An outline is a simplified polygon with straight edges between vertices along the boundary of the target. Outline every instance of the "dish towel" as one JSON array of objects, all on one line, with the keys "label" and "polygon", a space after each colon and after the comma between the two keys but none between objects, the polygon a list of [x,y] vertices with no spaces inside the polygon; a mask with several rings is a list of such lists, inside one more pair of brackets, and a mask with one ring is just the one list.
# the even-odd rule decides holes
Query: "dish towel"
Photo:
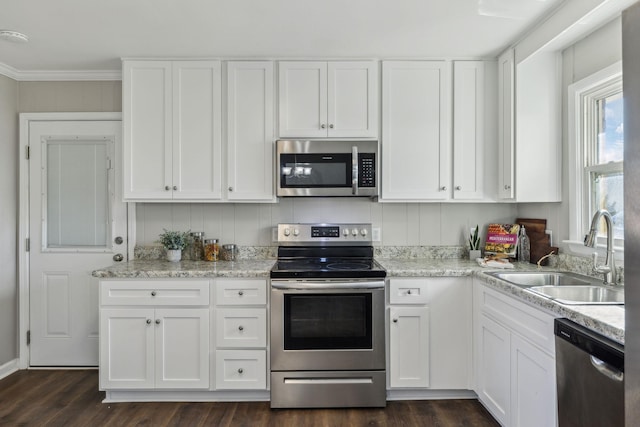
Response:
[{"label": "dish towel", "polygon": [[508,269],[512,269],[516,267],[512,264],[507,260],[488,260],[484,258],[477,258],[476,260],[478,264],[482,267],[493,268]]}]

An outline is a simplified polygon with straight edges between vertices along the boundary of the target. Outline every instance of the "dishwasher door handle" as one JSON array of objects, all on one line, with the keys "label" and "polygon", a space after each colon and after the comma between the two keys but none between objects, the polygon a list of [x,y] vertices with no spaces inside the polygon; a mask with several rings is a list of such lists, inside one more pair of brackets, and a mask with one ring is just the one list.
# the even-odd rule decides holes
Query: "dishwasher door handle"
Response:
[{"label": "dishwasher door handle", "polygon": [[622,382],[624,378],[624,373],[607,363],[592,355],[590,356],[591,363],[598,372],[610,379],[615,381]]}]

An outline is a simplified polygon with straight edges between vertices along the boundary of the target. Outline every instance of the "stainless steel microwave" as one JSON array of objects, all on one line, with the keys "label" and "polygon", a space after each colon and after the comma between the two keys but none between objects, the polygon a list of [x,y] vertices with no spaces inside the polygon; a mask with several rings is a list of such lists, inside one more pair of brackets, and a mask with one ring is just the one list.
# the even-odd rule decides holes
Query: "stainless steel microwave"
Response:
[{"label": "stainless steel microwave", "polygon": [[334,196],[345,197],[349,196],[372,197],[378,196],[378,141],[372,140],[349,141],[345,140],[276,140],[277,180],[277,195],[282,197],[291,196]]}]

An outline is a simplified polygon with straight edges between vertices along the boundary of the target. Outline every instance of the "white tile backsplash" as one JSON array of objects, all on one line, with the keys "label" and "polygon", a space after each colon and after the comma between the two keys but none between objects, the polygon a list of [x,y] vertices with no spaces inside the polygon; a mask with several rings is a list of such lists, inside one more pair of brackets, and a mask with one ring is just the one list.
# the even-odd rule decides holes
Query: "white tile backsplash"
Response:
[{"label": "white tile backsplash", "polygon": [[365,222],[381,229],[381,241],[375,246],[439,246],[464,245],[468,229],[479,223],[482,229],[487,223],[513,221],[517,215],[516,204],[399,203],[378,203],[369,199],[351,198],[294,198],[284,199],[274,204],[243,204],[137,203],[137,245],[154,245],[163,229],[204,231],[207,238],[219,238],[221,243],[234,243],[244,246],[272,246],[271,229],[279,223],[294,222]]}]

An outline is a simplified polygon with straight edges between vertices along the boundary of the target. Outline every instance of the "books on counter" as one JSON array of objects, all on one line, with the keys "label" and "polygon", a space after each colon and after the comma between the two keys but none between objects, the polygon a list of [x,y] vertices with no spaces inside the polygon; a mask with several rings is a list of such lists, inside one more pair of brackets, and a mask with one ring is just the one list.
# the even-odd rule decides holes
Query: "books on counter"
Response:
[{"label": "books on counter", "polygon": [[511,258],[515,258],[517,250],[519,231],[520,233],[520,224],[499,224],[493,223],[488,225],[485,247],[485,254],[501,254]]}]

